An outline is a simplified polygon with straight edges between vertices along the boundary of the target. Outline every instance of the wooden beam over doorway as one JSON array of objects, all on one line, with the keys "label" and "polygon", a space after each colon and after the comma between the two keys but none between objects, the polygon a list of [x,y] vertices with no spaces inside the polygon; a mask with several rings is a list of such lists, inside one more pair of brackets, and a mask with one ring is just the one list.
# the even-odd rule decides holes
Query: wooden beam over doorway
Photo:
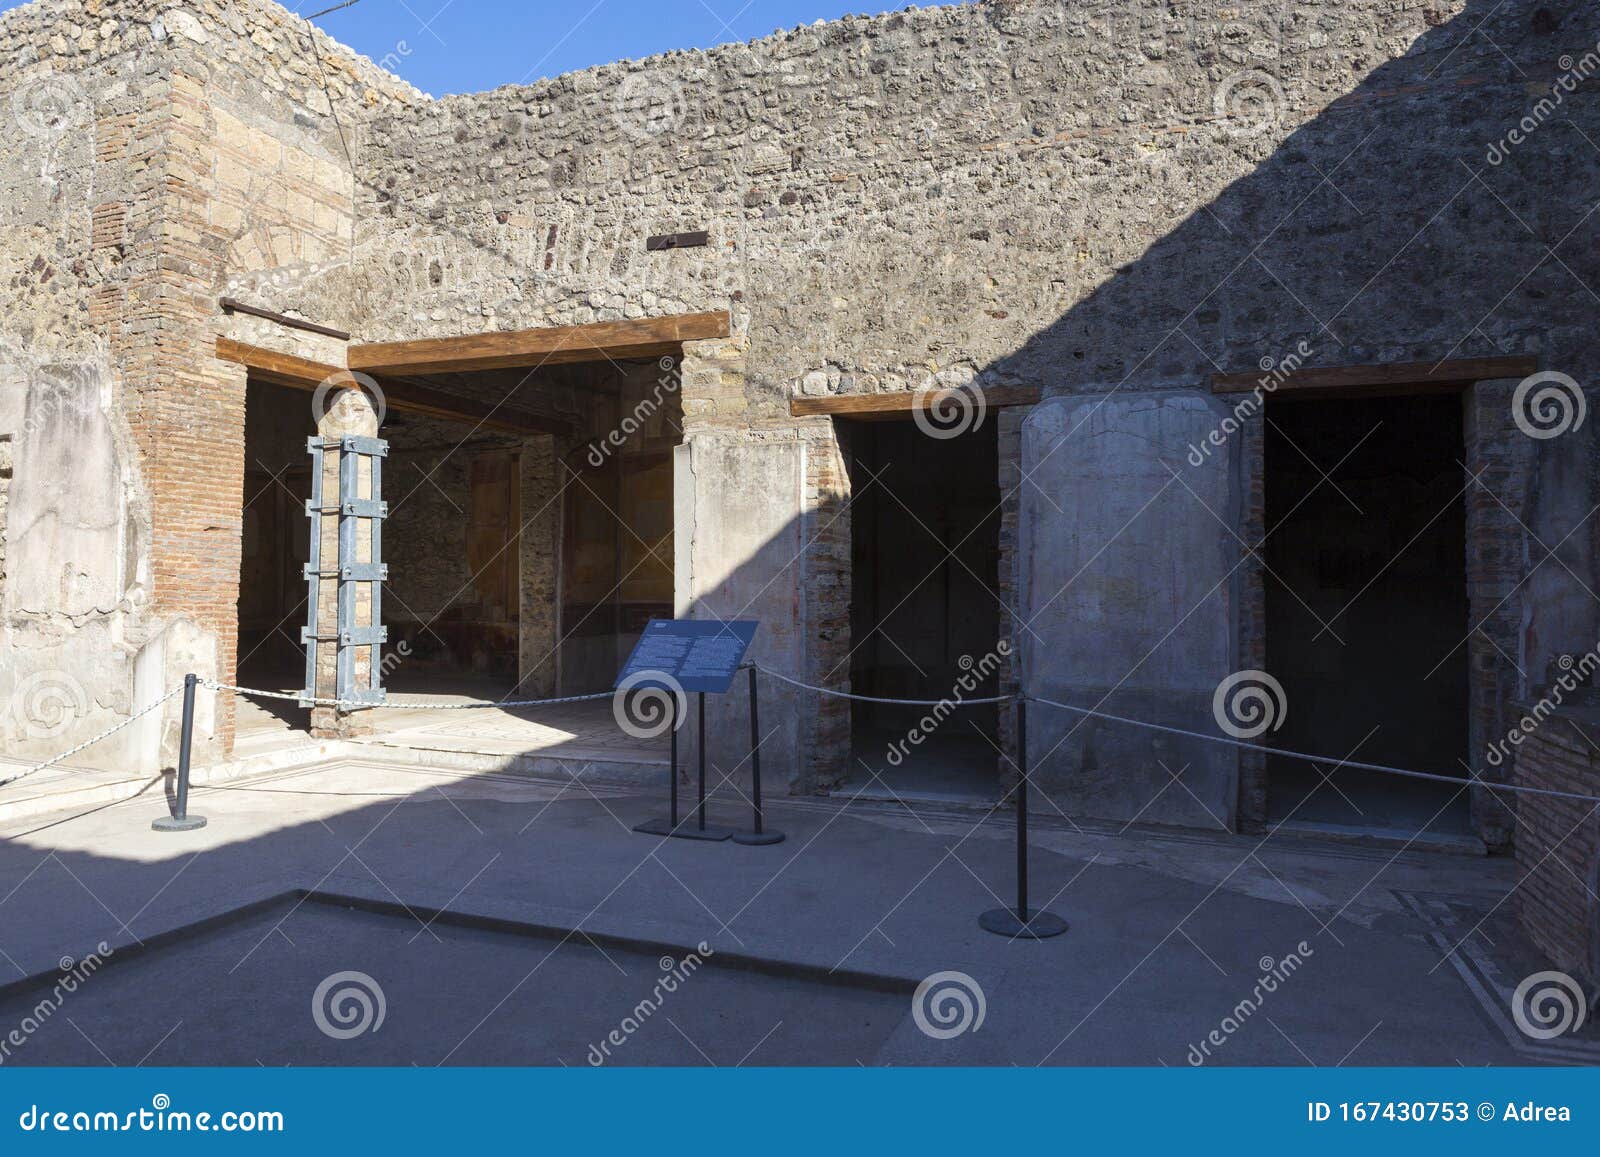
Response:
[{"label": "wooden beam over doorway", "polygon": [[726,338],[731,332],[730,316],[724,311],[672,316],[383,343],[358,343],[348,346],[349,368],[373,374],[384,373],[413,375],[528,367],[584,361],[637,359],[677,353],[684,341]]},{"label": "wooden beam over doorway", "polygon": [[[921,391],[820,397],[795,397],[790,399],[790,412],[792,417],[829,416],[852,420],[875,421],[910,419],[916,409],[926,410],[936,398],[953,391],[939,389]],[[962,390],[982,395],[985,408],[1034,405],[1039,402],[1042,393],[1038,387],[1014,386],[995,386]]]},{"label": "wooden beam over doorway", "polygon": [[[1538,360],[1530,355],[1421,362],[1322,367],[1302,366],[1281,379],[1270,392],[1279,396],[1302,396],[1352,394],[1390,395],[1429,392],[1457,387],[1475,381],[1522,378],[1538,371]],[[1249,393],[1273,376],[1269,372],[1259,370],[1241,373],[1214,374],[1210,380],[1214,394]]]},{"label": "wooden beam over doorway", "polygon": [[[370,374],[378,384],[388,409],[473,424],[482,428],[518,434],[571,433],[570,423],[503,404],[496,405],[438,390],[419,384]],[[351,371],[345,368],[221,337],[216,340],[216,357],[248,367],[253,376],[275,384],[312,392],[331,378],[350,378]]]}]

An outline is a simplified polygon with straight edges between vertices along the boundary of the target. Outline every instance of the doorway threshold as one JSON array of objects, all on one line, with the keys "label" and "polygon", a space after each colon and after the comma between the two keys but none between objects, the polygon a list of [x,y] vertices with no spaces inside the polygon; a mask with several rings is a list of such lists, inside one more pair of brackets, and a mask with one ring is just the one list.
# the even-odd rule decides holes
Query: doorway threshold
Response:
[{"label": "doorway threshold", "polygon": [[1268,822],[1265,830],[1270,834],[1282,834],[1377,848],[1387,848],[1399,851],[1419,851],[1480,857],[1488,855],[1488,848],[1480,838],[1469,832],[1450,832],[1428,831],[1409,833],[1402,829],[1373,826],[1337,824],[1304,820]]},{"label": "doorway threshold", "polygon": [[947,807],[952,806],[984,811],[992,810],[999,802],[998,793],[982,791],[942,790],[934,788],[894,787],[880,782],[864,784],[846,784],[829,791],[829,798],[900,804],[909,807],[920,804],[936,804]]}]

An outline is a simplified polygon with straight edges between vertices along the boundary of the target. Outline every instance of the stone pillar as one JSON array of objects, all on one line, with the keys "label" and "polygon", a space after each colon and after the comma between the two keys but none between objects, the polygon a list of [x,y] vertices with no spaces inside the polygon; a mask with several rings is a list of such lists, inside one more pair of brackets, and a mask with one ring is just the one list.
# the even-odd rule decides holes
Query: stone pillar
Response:
[{"label": "stone pillar", "polygon": [[748,426],[749,402],[744,347],[741,339],[737,336],[726,339],[684,342],[679,365],[684,436],[686,441],[705,428],[716,428],[745,430]]},{"label": "stone pillar", "polygon": [[[339,648],[334,639],[337,629],[338,580],[332,576],[346,562],[373,562],[370,520],[361,520],[354,559],[340,558],[338,517],[322,517],[320,549],[323,576],[319,581],[316,632],[321,638],[317,645],[314,696],[329,699],[337,697],[337,664]],[[318,435],[324,439],[356,436],[377,437],[378,419],[372,398],[360,388],[347,388],[330,395],[333,400],[318,422]],[[311,732],[317,738],[347,738],[372,732],[370,720],[363,712],[349,712],[331,707],[317,707],[312,709]],[[323,454],[323,507],[337,507],[342,451],[332,447]],[[372,648],[359,646],[355,652],[355,680],[358,687],[370,684]],[[371,584],[361,585],[357,601],[357,625],[372,625]],[[372,497],[371,460],[359,455],[359,497]]]},{"label": "stone pillar", "polygon": [[524,438],[520,455],[520,500],[521,522],[518,539],[519,573],[519,681],[516,696],[531,698],[554,696],[558,685],[559,619],[559,583],[562,506],[559,463],[554,437],[547,435]]}]

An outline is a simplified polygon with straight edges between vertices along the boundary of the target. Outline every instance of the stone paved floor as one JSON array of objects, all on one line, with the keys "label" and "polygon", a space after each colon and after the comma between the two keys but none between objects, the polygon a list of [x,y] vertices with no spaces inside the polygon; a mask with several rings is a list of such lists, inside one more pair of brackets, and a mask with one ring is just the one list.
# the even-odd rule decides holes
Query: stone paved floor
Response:
[{"label": "stone paved floor", "polygon": [[[368,714],[373,733],[356,741],[372,746],[481,753],[487,755],[526,755],[573,761],[666,765],[669,754],[666,738],[642,739],[627,734],[615,723],[609,699],[531,708],[452,710],[382,709]],[[236,754],[258,752],[274,746],[304,741],[308,712],[290,702],[239,697]],[[446,704],[496,700],[508,696],[508,688],[495,682],[459,681],[442,690],[395,690],[395,700]]]},{"label": "stone paved floor", "polygon": [[[707,984],[733,1005],[689,997],[679,1023],[692,1040],[665,1031],[632,1055],[653,1062],[738,1058],[770,1027],[774,1038],[750,1063],[1185,1065],[1214,1029],[1225,1035],[1206,1063],[1295,1065],[1595,1063],[1595,1029],[1563,1041],[1564,1053],[1528,1049],[1514,1033],[1499,990],[1537,962],[1482,963],[1514,937],[1515,866],[1503,860],[1340,847],[1287,836],[1257,838],[1101,828],[1040,819],[1031,864],[1036,898],[1072,922],[1064,938],[1017,944],[979,931],[976,915],[1009,897],[1015,863],[1010,818],[842,801],[778,799],[768,814],[789,839],[771,848],[664,840],[630,830],[659,809],[654,795],[625,788],[372,763],[325,766],[196,790],[193,807],[210,825],[179,836],[149,830],[167,803],[157,792],[107,807],[0,826],[0,970],[19,980],[108,945],[104,1002],[82,1006],[94,1050],[119,1064],[239,1059],[219,1044],[218,1017],[276,1063],[568,1063],[599,1026],[618,1023],[654,988],[659,960],[703,944],[722,963],[897,993],[892,1025],[883,1024],[884,1000],[815,996],[818,1025],[865,1016],[834,1033],[787,1033],[778,1026],[807,1013],[804,984]],[[343,1050],[307,1036],[314,982],[337,971],[361,971],[385,989],[396,1028]],[[908,990],[935,973],[959,973],[982,997],[984,1023],[942,1040],[920,1028]],[[189,979],[195,960],[207,961],[193,1021],[155,989]],[[199,936],[178,931],[255,903],[272,905],[272,919],[228,923]],[[1238,1009],[1292,953],[1300,964],[1247,1016]],[[387,914],[384,921],[327,921],[328,909],[351,904]],[[26,995],[0,988],[0,1030]],[[494,922],[490,939],[455,934],[461,921]],[[40,1060],[94,1060],[59,1041]],[[741,824],[744,811],[717,803],[712,820]],[[332,894],[333,901],[283,900],[295,888]],[[592,935],[612,953],[566,952]],[[274,969],[250,968],[255,952],[268,952]]]}]

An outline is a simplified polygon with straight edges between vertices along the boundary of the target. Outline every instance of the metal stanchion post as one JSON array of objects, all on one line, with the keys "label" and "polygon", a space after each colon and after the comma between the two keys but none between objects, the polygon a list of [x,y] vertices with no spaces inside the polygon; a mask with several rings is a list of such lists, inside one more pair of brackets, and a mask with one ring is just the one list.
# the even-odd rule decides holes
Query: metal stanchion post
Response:
[{"label": "metal stanchion post", "polygon": [[706,762],[705,693],[700,691],[697,695],[698,721],[698,788],[697,811],[697,829],[703,833],[706,829],[705,807],[706,801]]},{"label": "metal stanchion post", "polygon": [[670,728],[670,825],[675,830],[679,823],[678,746],[678,699],[676,695],[669,696],[671,703]]},{"label": "metal stanchion post", "polygon": [[1015,910],[1003,908],[986,911],[979,918],[980,925],[984,930],[1011,938],[1043,939],[1064,933],[1068,927],[1067,922],[1050,913],[1030,909],[1028,903],[1027,807],[1029,788],[1029,767],[1026,726],[1027,700],[1019,697],[1016,706],[1016,734],[1019,774],[1017,809],[1016,849],[1017,857],[1017,902]]},{"label": "metal stanchion post", "polygon": [[188,815],[187,808],[190,780],[193,729],[196,692],[199,680],[197,675],[190,673],[185,676],[182,702],[181,725],[177,774],[175,811],[173,815],[160,817],[151,823],[155,831],[171,832],[189,831],[204,827],[207,821],[204,817]]},{"label": "metal stanchion post", "polygon": [[737,832],[732,836],[733,842],[749,845],[771,845],[782,841],[786,838],[782,832],[770,832],[765,829],[762,801],[760,758],[760,736],[757,679],[757,669],[752,665],[748,670],[749,706],[751,737],[751,749],[754,826],[752,832]]},{"label": "metal stanchion post", "polygon": [[727,840],[731,834],[731,829],[707,824],[705,817],[706,782],[705,710],[704,693],[699,694],[699,777],[698,800],[693,824],[680,819],[678,771],[679,767],[678,729],[680,721],[679,691],[671,694],[671,706],[669,816],[648,821],[636,826],[633,830],[644,834],[713,841]]}]

